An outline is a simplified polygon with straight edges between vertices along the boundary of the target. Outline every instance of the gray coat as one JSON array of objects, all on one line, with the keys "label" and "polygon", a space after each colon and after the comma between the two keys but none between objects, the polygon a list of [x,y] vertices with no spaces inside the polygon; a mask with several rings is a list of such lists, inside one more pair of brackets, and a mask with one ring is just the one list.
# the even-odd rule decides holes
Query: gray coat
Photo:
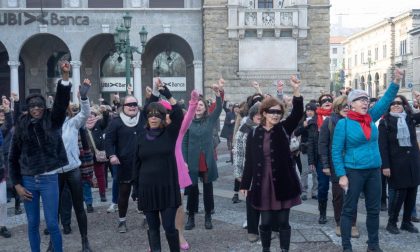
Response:
[{"label": "gray coat", "polygon": [[222,101],[221,97],[216,97],[216,108],[208,117],[193,120],[183,140],[183,154],[188,166],[191,179],[193,184],[197,184],[199,175],[199,160],[200,152],[204,152],[208,171],[208,182],[214,182],[218,177],[217,164],[214,156],[213,139],[213,130],[220,115],[222,110]]}]

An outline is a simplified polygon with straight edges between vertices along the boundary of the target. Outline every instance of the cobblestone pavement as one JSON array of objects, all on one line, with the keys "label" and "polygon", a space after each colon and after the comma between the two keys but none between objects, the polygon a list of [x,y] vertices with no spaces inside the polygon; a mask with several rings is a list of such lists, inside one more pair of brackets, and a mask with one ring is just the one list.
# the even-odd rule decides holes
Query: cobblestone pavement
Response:
[{"label": "cobblestone pavement", "polygon": [[[225,143],[222,143],[219,149],[219,180],[214,184],[215,204],[215,213],[213,217],[214,230],[204,230],[204,216],[201,201],[199,213],[196,217],[196,228],[190,231],[186,231],[185,235],[191,246],[190,251],[226,251],[230,252],[243,251],[261,251],[261,245],[257,243],[250,244],[247,240],[246,230],[242,228],[245,217],[245,203],[232,204],[231,200],[233,187],[232,166],[225,161],[229,158],[226,151]],[[129,252],[133,251],[148,251],[146,231],[142,225],[144,216],[135,212],[135,205],[131,201],[127,217],[128,232],[124,234],[117,233],[116,229],[118,217],[117,213],[105,213],[110,202],[99,202],[98,192],[92,193],[95,197],[94,202],[95,212],[88,214],[89,239],[92,247],[96,252],[117,251]],[[317,202],[313,200],[306,200],[303,204],[292,209],[290,217],[291,226],[293,230],[290,251],[341,251],[340,238],[335,236],[332,206],[329,202],[328,209],[328,223],[324,225],[317,224]],[[29,244],[26,232],[26,216],[22,214],[14,217],[12,203],[10,203],[8,223],[13,237],[9,239],[0,238],[0,252],[29,251]],[[385,231],[386,219],[386,212],[381,212],[380,240],[381,246],[385,251],[393,252],[408,251],[420,251],[420,235],[407,233],[403,231],[398,235],[391,235]],[[361,234],[361,238],[352,240],[354,251],[366,251],[367,232],[366,232],[364,203],[362,199],[359,204],[359,213],[358,224]],[[72,222],[72,233],[68,235],[63,235],[64,251],[80,251],[81,247],[76,220],[73,215]],[[42,244],[42,251],[46,250],[49,237],[41,234]],[[279,240],[275,238],[272,242],[272,251],[279,251]],[[163,231],[161,235],[163,251],[169,251]],[[111,190],[107,189],[108,199],[111,199]],[[44,230],[45,224],[42,220],[40,231]],[[420,225],[416,224],[419,229]]]}]

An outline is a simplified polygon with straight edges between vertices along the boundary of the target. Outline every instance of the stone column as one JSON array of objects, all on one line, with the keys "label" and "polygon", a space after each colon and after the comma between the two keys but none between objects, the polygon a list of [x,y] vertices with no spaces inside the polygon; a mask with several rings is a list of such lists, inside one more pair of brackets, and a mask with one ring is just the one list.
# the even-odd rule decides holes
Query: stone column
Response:
[{"label": "stone column", "polygon": [[203,94],[203,65],[202,61],[196,60],[197,61],[193,61],[194,69],[194,89],[195,89],[201,94]]},{"label": "stone column", "polygon": [[76,104],[79,104],[79,101],[77,96],[80,84],[81,84],[80,79],[80,67],[82,63],[81,61],[71,61],[70,63],[72,67],[72,79],[73,97],[72,101]]},{"label": "stone column", "polygon": [[138,61],[132,61],[132,65],[134,70],[133,73],[133,94],[137,99],[139,104],[142,104],[142,86],[141,71],[142,61],[140,60],[136,60]]},{"label": "stone column", "polygon": [[[8,61],[8,65],[10,66],[10,91],[16,93],[20,98],[19,89],[19,77],[18,68],[20,64],[20,62],[18,61]],[[24,97],[25,95],[26,94],[21,95]]]}]

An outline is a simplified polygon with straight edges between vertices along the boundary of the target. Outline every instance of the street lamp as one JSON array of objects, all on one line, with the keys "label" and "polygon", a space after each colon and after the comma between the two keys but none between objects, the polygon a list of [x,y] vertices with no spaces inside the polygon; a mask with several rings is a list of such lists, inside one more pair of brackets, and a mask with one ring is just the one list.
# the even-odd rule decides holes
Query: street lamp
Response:
[{"label": "street lamp", "polygon": [[121,54],[124,54],[126,63],[125,69],[126,71],[126,91],[128,94],[128,86],[130,85],[131,75],[131,61],[132,53],[136,52],[140,54],[144,53],[144,47],[147,40],[147,35],[148,33],[143,25],[142,30],[139,32],[141,45],[141,51],[138,50],[139,47],[131,46],[129,37],[132,18],[127,11],[123,17],[123,24],[116,28],[116,32],[114,34],[114,40],[116,52],[119,54],[118,61],[120,64],[122,60]]},{"label": "street lamp", "polygon": [[368,65],[368,78],[367,76],[368,84],[368,90],[369,96],[372,96],[372,77],[370,72],[371,66],[376,64],[376,62],[372,61],[370,57],[369,56],[367,64],[366,62],[363,64]]}]

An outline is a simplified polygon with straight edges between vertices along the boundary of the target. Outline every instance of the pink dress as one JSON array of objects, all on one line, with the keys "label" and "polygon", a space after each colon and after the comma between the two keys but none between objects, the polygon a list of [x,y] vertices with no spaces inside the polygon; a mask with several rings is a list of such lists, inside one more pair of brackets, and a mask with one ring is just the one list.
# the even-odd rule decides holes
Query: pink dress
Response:
[{"label": "pink dress", "polygon": [[191,100],[189,101],[189,105],[188,110],[184,117],[179,133],[176,143],[175,149],[175,153],[177,165],[179,185],[181,189],[183,189],[192,184],[191,177],[190,179],[188,168],[185,162],[182,152],[182,142],[185,135],[192,121],[195,114],[199,96],[197,91],[193,90],[191,93]]}]

